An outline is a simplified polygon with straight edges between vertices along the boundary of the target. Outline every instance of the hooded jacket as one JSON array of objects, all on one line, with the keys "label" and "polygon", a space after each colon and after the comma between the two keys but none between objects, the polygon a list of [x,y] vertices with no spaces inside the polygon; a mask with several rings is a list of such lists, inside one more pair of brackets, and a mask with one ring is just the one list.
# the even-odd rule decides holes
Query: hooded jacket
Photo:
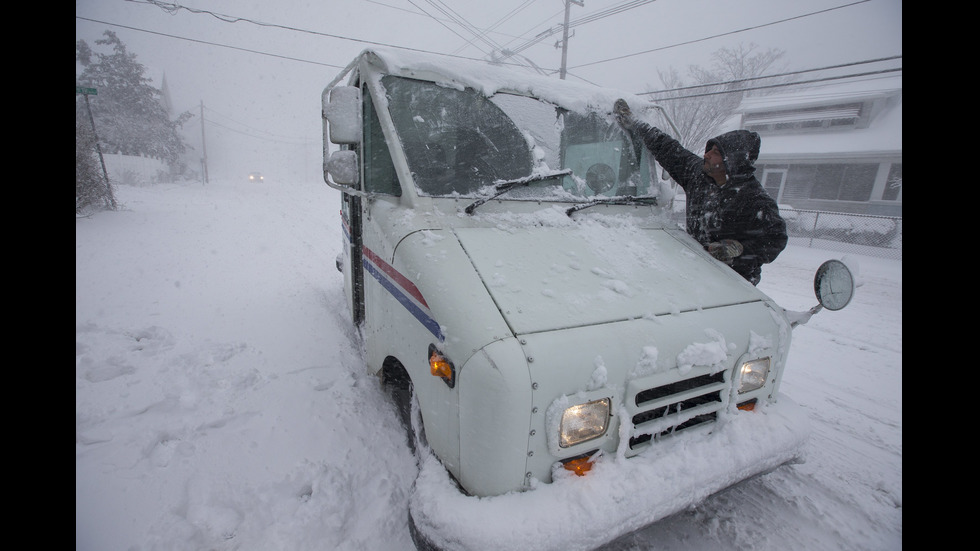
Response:
[{"label": "hooded jacket", "polygon": [[732,268],[755,286],[761,279],[761,266],[774,260],[786,246],[788,240],[785,222],[780,216],[776,202],[764,189],[755,176],[754,162],[758,157],[761,141],[757,133],[745,130],[727,132],[709,140],[706,145],[706,151],[716,144],[722,153],[728,181],[721,187],[704,172],[704,157],[684,148],[679,142],[657,128],[637,120],[630,131],[634,137],[641,138],[656,160],[684,190],[687,198],[686,209],[686,231],[704,246],[725,239],[738,240],[744,247],[743,253],[732,261]]}]

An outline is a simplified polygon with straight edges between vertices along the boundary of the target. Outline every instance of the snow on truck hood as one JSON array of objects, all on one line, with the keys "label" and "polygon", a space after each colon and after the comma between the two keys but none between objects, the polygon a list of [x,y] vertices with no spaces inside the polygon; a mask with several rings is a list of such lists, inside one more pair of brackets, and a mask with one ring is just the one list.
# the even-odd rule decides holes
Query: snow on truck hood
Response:
[{"label": "snow on truck hood", "polygon": [[645,229],[634,226],[608,227],[591,226],[537,227],[511,229],[487,228],[459,228],[455,232],[459,241],[512,330],[518,334],[531,333],[696,310],[759,300],[762,294],[727,267],[717,262],[706,262],[700,253],[690,248],[695,243],[679,230]]}]

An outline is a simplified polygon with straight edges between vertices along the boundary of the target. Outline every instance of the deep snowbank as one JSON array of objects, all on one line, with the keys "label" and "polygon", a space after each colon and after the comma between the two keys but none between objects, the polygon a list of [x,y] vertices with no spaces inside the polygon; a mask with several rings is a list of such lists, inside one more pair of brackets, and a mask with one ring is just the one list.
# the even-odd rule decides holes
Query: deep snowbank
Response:
[{"label": "deep snowbank", "polygon": [[[258,551],[262,550],[412,550],[406,512],[418,470],[391,407],[374,378],[364,375],[361,351],[350,325],[334,260],[340,250],[339,197],[322,183],[255,186],[244,181],[117,188],[121,209],[76,220],[76,549],[105,551],[196,549]],[[902,545],[902,262],[854,256],[863,284],[846,310],[821,313],[795,331],[782,393],[800,405],[813,429],[803,464],[787,466],[733,488],[610,545],[604,549],[900,549]],[[788,309],[803,310],[813,306],[812,274],[822,261],[842,254],[790,246],[764,273],[760,288]],[[561,485],[538,494],[560,495]]]}]

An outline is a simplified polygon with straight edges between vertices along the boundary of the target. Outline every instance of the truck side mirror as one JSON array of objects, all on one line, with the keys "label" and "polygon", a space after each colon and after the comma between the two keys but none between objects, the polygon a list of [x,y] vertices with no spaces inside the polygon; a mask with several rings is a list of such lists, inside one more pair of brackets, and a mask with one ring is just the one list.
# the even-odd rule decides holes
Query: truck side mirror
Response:
[{"label": "truck side mirror", "polygon": [[808,322],[812,315],[823,309],[834,311],[844,308],[852,299],[855,289],[854,277],[849,268],[841,260],[828,260],[818,267],[814,277],[814,290],[819,304],[804,312],[784,310],[792,328],[802,325]]},{"label": "truck side mirror", "polygon": [[854,294],[855,286],[853,275],[846,265],[842,261],[832,259],[825,262],[817,269],[814,279],[814,288],[817,300],[827,310],[835,311],[844,308],[850,301]]},{"label": "truck side mirror", "polygon": [[361,92],[358,87],[350,86],[338,86],[331,89],[328,97],[323,97],[322,115],[329,130],[329,141],[335,144],[360,144],[362,132],[361,107]]},{"label": "truck side mirror", "polygon": [[357,155],[355,151],[351,150],[340,150],[332,153],[327,162],[325,168],[335,183],[348,186],[355,186],[358,182],[358,177],[359,173]]}]

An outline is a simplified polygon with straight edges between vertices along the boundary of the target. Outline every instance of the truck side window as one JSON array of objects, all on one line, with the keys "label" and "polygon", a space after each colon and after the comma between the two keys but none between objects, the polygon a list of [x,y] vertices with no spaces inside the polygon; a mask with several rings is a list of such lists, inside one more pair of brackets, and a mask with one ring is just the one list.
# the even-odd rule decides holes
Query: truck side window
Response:
[{"label": "truck side window", "polygon": [[401,189],[388,147],[384,137],[376,111],[370,94],[367,89],[362,89],[362,94],[364,106],[363,115],[363,141],[364,145],[362,154],[364,161],[364,191],[379,193],[396,196],[401,196]]}]

